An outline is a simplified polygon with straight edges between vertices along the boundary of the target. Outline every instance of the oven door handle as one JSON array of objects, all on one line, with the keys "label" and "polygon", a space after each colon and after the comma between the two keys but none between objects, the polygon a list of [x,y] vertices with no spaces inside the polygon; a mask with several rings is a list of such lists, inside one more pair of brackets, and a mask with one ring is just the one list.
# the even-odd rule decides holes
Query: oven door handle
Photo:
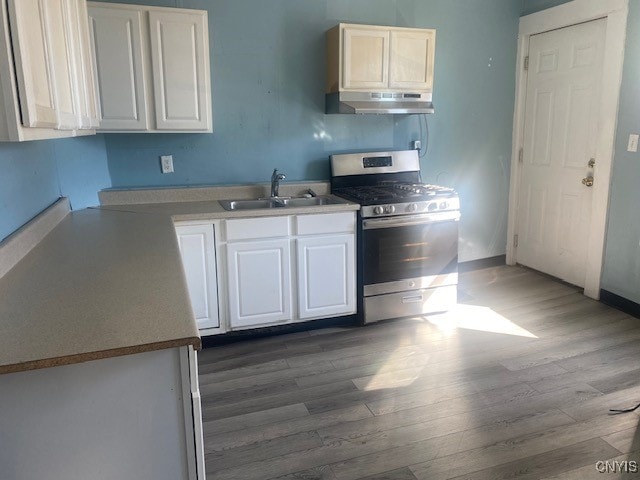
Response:
[{"label": "oven door handle", "polygon": [[388,217],[369,219],[363,219],[363,230],[386,228],[410,226],[424,225],[449,221],[458,221],[460,218],[460,211],[452,211],[448,212],[436,213],[431,214],[415,215]]}]

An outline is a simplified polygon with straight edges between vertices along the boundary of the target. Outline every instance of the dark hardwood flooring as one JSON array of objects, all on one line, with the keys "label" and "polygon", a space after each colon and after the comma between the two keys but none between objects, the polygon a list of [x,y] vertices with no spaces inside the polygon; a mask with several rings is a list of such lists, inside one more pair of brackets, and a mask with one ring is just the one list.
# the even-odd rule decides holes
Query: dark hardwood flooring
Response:
[{"label": "dark hardwood flooring", "polygon": [[[440,316],[389,321],[364,327],[334,328],[270,337],[206,349],[200,353],[200,384],[203,408],[207,479],[232,480],[310,480],[581,479],[640,478],[640,472],[610,472],[625,461],[640,463],[639,414],[608,415],[609,408],[627,408],[640,402],[640,320],[582,296],[578,289],[524,268],[502,266],[461,274],[459,306],[456,312]],[[627,463],[627,470],[634,470],[634,463]]]}]

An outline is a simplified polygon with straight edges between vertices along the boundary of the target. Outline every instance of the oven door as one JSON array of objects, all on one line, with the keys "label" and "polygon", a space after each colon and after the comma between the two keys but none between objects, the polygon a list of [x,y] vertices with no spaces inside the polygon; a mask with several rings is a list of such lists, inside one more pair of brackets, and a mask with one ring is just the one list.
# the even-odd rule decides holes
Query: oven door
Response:
[{"label": "oven door", "polygon": [[363,273],[364,295],[367,296],[457,284],[458,231],[459,211],[428,214],[363,219]]}]

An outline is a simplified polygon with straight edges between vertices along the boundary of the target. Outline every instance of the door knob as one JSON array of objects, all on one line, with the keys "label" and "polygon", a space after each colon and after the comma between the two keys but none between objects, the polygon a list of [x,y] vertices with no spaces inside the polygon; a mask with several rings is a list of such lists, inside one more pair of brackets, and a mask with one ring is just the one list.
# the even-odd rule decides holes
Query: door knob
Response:
[{"label": "door knob", "polygon": [[582,179],[582,184],[588,187],[592,187],[594,182],[594,180],[593,176],[589,176]]}]

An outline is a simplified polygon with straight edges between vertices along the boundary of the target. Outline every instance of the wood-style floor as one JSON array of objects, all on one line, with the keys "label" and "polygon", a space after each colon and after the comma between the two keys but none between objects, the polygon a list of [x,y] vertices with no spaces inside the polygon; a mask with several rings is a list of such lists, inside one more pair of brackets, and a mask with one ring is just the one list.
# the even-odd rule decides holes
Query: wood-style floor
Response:
[{"label": "wood-style floor", "polygon": [[[523,268],[504,266],[461,274],[459,310],[447,316],[390,321],[359,328],[336,328],[271,337],[207,349],[200,353],[200,383],[203,406],[207,479],[234,480],[327,480],[564,479],[640,478],[640,473],[599,473],[599,469],[620,467],[623,461],[640,462],[639,414],[608,415],[609,408],[631,407],[640,402],[640,320],[586,298],[577,289]],[[634,463],[627,463],[627,470],[634,470]]]}]

